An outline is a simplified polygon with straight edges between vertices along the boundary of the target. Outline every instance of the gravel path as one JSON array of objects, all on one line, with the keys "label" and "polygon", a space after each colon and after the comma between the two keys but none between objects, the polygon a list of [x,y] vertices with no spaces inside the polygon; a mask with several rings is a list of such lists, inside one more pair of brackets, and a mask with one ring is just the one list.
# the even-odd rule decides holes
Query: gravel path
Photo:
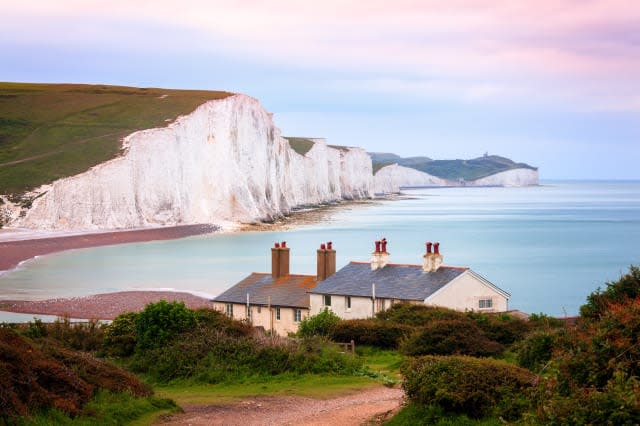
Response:
[{"label": "gravel path", "polygon": [[273,397],[257,397],[243,400],[232,404],[183,406],[184,414],[174,415],[159,421],[157,425],[189,425],[194,426],[217,425],[240,426],[283,425],[310,426],[315,425],[363,425],[379,424],[399,408],[402,402],[403,390],[396,388],[387,388],[381,386],[345,396],[324,400],[293,396]]}]

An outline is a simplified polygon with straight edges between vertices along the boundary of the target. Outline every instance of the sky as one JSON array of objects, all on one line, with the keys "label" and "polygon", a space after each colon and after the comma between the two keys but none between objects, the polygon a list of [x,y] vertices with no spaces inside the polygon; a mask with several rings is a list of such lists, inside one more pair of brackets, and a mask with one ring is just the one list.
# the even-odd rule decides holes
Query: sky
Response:
[{"label": "sky", "polygon": [[330,144],[356,146],[377,152],[392,152],[404,156],[425,155],[435,159],[474,158],[489,152],[539,167],[541,179],[640,179],[640,0],[416,0],[316,1],[294,0],[271,1],[163,0],[0,0],[0,81],[97,83],[149,87],[224,90],[243,93],[259,99],[286,136],[327,137]]}]

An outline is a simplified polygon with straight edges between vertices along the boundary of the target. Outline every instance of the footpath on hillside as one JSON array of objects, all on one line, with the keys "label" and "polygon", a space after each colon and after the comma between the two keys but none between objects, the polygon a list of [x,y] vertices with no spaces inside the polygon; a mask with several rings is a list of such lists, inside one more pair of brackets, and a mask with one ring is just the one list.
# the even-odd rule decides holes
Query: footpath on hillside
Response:
[{"label": "footpath on hillside", "polygon": [[247,398],[230,404],[212,405],[187,405],[182,407],[185,413],[169,416],[160,420],[156,424],[165,426],[170,425],[190,425],[194,426],[215,425],[240,425],[244,426],[263,425],[293,425],[300,426],[323,425],[375,425],[389,419],[402,403],[403,391],[399,388],[389,388],[380,386],[349,395],[324,400],[294,396],[266,396]]}]

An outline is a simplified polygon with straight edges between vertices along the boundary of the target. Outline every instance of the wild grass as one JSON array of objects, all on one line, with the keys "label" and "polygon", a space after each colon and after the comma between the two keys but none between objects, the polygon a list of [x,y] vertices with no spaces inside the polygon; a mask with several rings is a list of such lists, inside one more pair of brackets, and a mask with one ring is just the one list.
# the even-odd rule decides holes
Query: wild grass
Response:
[{"label": "wild grass", "polygon": [[178,90],[98,85],[60,84],[0,83],[0,194],[20,194],[28,190],[60,178],[80,173],[96,165],[120,155],[122,137],[138,130],[165,126],[179,116],[189,113],[205,101],[227,97],[231,93],[212,91]]},{"label": "wild grass", "polygon": [[48,426],[52,425],[91,426],[98,424],[107,426],[112,425],[149,425],[158,417],[163,414],[173,413],[182,411],[172,400],[155,397],[137,398],[127,393],[115,393],[100,391],[84,408],[85,416],[71,417],[58,410],[49,410],[26,417],[19,418],[15,423],[20,426]]},{"label": "wild grass", "polygon": [[295,137],[283,137],[287,139],[292,149],[299,154],[304,156],[311,150],[314,145],[313,141],[307,138]]},{"label": "wild grass", "polygon": [[191,404],[224,404],[236,401],[250,396],[271,395],[292,395],[308,397],[319,399],[326,399],[352,393],[356,391],[381,385],[380,380],[363,376],[351,376],[316,374],[294,374],[286,373],[270,377],[266,380],[259,377],[248,378],[237,382],[213,384],[194,383],[190,381],[175,381],[168,385],[158,385],[153,388],[158,396],[174,400],[178,405]]}]

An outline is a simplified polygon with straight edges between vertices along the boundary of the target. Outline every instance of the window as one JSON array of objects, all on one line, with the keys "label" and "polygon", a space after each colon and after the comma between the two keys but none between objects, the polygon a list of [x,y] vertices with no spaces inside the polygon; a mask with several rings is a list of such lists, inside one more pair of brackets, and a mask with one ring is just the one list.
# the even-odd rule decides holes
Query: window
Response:
[{"label": "window", "polygon": [[294,309],[294,321],[296,322],[300,322],[302,318],[301,317],[301,309]]},{"label": "window", "polygon": [[492,299],[488,298],[490,299],[480,299],[479,302],[479,309],[487,309],[492,308]]},{"label": "window", "polygon": [[381,312],[385,310],[385,299],[379,298],[377,299],[376,300],[376,312]]},{"label": "window", "polygon": [[233,316],[233,304],[229,303],[227,303],[226,306],[226,315],[232,318]]},{"label": "window", "polygon": [[281,309],[280,307],[276,307],[276,320],[280,320],[281,318]]},{"label": "window", "polygon": [[347,310],[350,310],[351,308],[351,296],[345,296],[345,306]]},{"label": "window", "polygon": [[331,295],[324,295],[324,306],[331,306]]},{"label": "window", "polygon": [[261,306],[257,306],[257,313],[261,313]]},{"label": "window", "polygon": [[252,310],[250,306],[247,306],[246,311],[246,316],[247,320],[251,321],[252,319]]}]

